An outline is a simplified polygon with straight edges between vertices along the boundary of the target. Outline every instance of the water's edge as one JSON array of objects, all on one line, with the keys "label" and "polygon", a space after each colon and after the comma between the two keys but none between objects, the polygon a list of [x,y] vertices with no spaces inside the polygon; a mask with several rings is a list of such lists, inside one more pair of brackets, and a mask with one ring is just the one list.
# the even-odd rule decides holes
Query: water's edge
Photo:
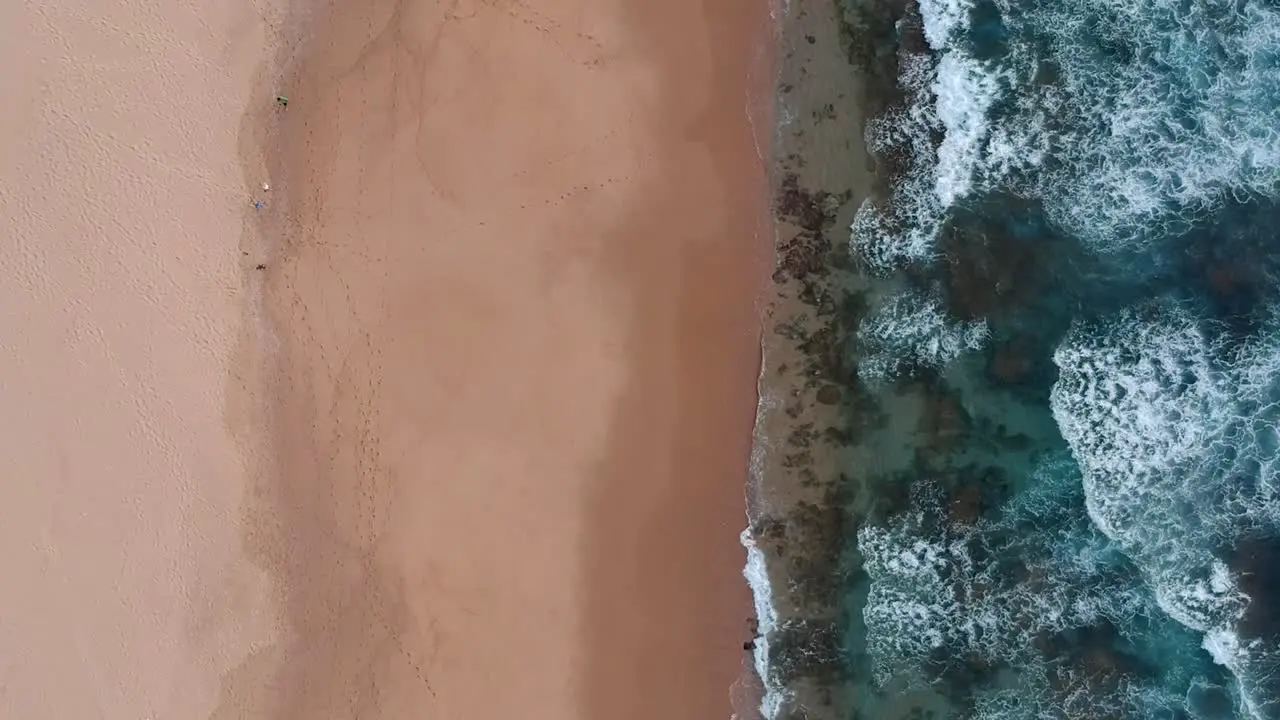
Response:
[{"label": "water's edge", "polygon": [[840,342],[854,327],[862,310],[841,301],[859,281],[848,261],[848,229],[857,208],[871,190],[873,177],[861,139],[865,114],[860,49],[855,46],[855,25],[871,19],[851,17],[836,0],[792,0],[775,8],[778,47],[774,102],[776,119],[770,160],[774,251],[773,278],[762,307],[762,358],[747,500],[749,524],[740,537],[748,556],[744,574],[753,592],[759,634],[753,648],[754,667],[765,689],[761,711],[765,718],[846,718],[850,707],[844,684],[848,622],[840,600],[842,559],[850,527],[839,496],[847,491],[845,446],[865,410],[847,393],[849,372]]}]

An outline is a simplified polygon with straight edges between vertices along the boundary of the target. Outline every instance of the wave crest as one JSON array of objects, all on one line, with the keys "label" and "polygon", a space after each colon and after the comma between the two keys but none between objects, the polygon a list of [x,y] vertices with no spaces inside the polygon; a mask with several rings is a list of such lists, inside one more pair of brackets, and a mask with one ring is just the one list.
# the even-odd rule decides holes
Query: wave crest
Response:
[{"label": "wave crest", "polygon": [[1251,573],[1233,555],[1238,544],[1252,537],[1280,537],[1280,497],[1275,483],[1280,464],[1275,433],[1280,425],[1280,355],[1274,327],[1253,345],[1233,346],[1216,338],[1193,314],[1180,305],[1164,302],[1125,311],[1105,321],[1077,324],[1054,356],[1061,373],[1050,397],[1053,414],[1081,468],[1087,508],[1093,521],[1142,571],[1163,611],[1184,625],[1204,634],[1203,646],[1238,677],[1255,718],[1266,717],[1260,688],[1271,668],[1280,667],[1280,651],[1273,638],[1243,637],[1251,607],[1276,602],[1274,598],[1250,595],[1242,585],[1242,574]]}]

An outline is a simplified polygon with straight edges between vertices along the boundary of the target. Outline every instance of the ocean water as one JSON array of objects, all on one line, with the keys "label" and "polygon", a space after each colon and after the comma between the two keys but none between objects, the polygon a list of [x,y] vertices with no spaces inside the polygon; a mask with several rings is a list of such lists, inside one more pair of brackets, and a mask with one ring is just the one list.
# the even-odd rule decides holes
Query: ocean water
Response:
[{"label": "ocean water", "polygon": [[[823,555],[820,612],[785,596],[806,591],[802,572],[768,571],[776,518],[758,511],[745,535],[765,638],[756,660],[770,690],[765,713],[774,718],[1194,718],[1280,719],[1280,4],[1268,0],[840,0],[836,14],[867,113],[853,128],[875,161],[873,190],[850,200],[848,223],[818,233],[833,238],[821,287],[834,309],[821,350],[838,355],[824,381],[837,385],[842,424],[828,435],[822,501],[787,519],[789,529],[821,522],[839,532],[790,533],[791,550]],[[758,477],[776,492],[795,475]]]}]

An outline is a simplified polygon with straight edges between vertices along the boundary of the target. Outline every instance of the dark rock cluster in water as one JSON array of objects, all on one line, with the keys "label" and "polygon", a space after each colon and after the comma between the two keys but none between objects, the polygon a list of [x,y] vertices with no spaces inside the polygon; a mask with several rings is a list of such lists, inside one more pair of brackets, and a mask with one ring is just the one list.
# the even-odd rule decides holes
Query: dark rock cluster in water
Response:
[{"label": "dark rock cluster in water", "polygon": [[[787,616],[769,639],[772,680],[784,686],[806,685],[810,701],[835,706],[834,692],[847,683],[846,616],[841,607],[848,572],[842,550],[855,529],[850,526],[851,517],[839,495],[841,484],[826,473],[832,452],[848,442],[857,428],[848,422],[848,404],[858,401],[856,374],[844,346],[851,328],[855,327],[865,306],[840,292],[839,279],[850,271],[845,244],[839,241],[838,211],[850,202],[848,190],[838,194],[804,189],[797,174],[785,173],[777,184],[774,205],[775,221],[791,229],[794,235],[778,246],[774,282],[791,296],[771,332],[792,350],[788,360],[772,367],[773,377],[766,380],[784,388],[790,401],[783,410],[791,422],[776,451],[775,465],[795,487],[794,498],[784,515],[757,517],[751,529],[758,545],[783,567],[789,606]],[[868,406],[860,421],[877,417],[874,409]],[[807,412],[814,405],[829,409],[818,413]],[[789,163],[801,164],[800,157],[791,157]]]}]

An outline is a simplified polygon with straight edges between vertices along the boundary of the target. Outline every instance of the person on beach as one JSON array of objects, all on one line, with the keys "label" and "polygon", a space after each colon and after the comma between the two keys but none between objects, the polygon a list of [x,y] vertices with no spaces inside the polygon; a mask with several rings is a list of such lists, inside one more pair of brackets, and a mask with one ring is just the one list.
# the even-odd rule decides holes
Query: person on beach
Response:
[{"label": "person on beach", "polygon": [[753,617],[747,617],[748,630],[753,638],[743,643],[743,651],[753,651],[760,636],[758,619]]}]

